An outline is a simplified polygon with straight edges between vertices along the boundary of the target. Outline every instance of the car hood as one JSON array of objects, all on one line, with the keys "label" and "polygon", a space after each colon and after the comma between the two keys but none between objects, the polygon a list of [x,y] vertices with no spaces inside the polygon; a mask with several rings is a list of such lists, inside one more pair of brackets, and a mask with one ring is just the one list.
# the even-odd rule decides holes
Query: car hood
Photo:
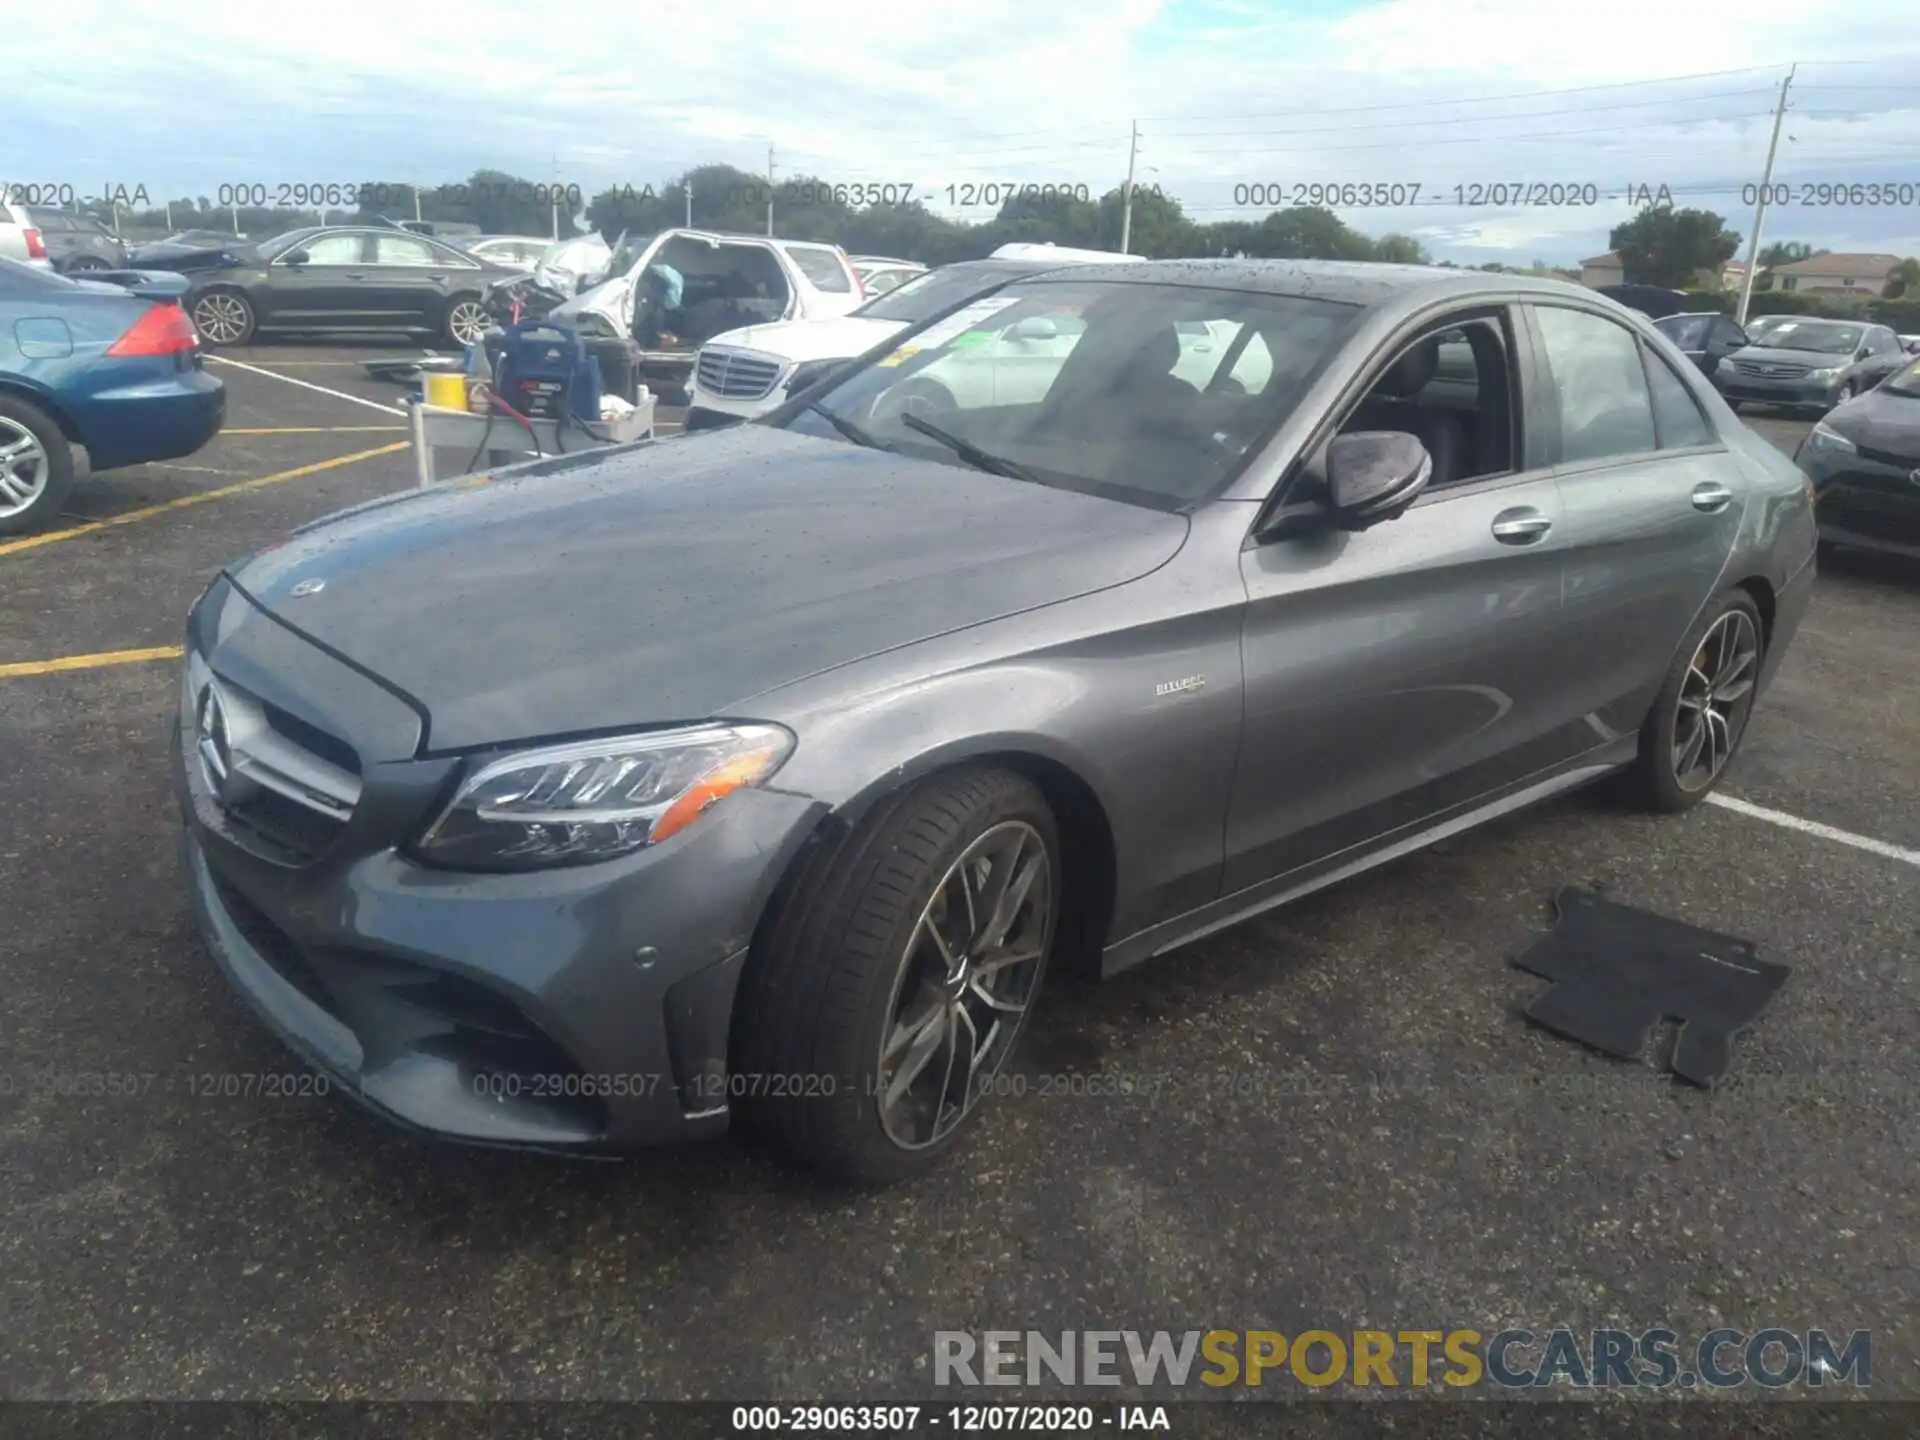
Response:
[{"label": "car hood", "polygon": [[1757,345],[1750,345],[1731,352],[1728,358],[1765,363],[1796,364],[1816,369],[1844,368],[1854,363],[1851,354],[1834,354]]},{"label": "car hood", "polygon": [[427,714],[427,747],[437,751],[738,714],[758,694],[885,650],[1129,581],[1165,564],[1185,540],[1185,517],[760,426],[747,426],[517,467],[486,483],[457,482],[387,498],[316,523],[230,572],[238,587],[286,624],[409,696]]},{"label": "car hood", "polygon": [[1822,424],[1859,446],[1920,464],[1920,397],[1901,396],[1876,388],[1839,406],[1824,417]]},{"label": "car hood", "polygon": [[708,345],[750,349],[796,361],[856,357],[905,327],[906,322],[855,316],[841,316],[832,318],[775,322],[739,328],[710,338]]}]

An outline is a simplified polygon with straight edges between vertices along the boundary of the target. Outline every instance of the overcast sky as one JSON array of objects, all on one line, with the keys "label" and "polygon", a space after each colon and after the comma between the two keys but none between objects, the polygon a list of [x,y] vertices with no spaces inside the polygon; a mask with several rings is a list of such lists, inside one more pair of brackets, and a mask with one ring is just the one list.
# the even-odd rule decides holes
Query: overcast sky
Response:
[{"label": "overcast sky", "polygon": [[[482,165],[597,189],[615,181],[659,184],[693,164],[722,160],[761,173],[772,142],[777,175],[905,184],[943,211],[949,186],[1004,181],[1084,185],[1096,195],[1124,178],[1131,119],[1140,119],[1139,181],[1160,184],[1203,220],[1265,213],[1234,206],[1237,185],[1383,182],[1422,187],[1415,208],[1341,210],[1360,230],[1413,232],[1443,259],[1570,262],[1605,249],[1608,229],[1631,214],[1627,186],[1669,187],[1677,201],[1716,209],[1744,236],[1753,221],[1740,189],[1760,178],[1779,80],[1799,61],[1776,182],[1904,182],[1904,206],[1793,205],[1769,212],[1766,239],[1920,254],[1920,17],[1906,0],[1858,7],[1752,0],[1735,7],[1662,0],[1045,0],[921,0],[882,8],[752,0],[665,4],[580,0],[548,6],[473,0],[455,7],[350,1],[168,6],[165,18],[121,0],[62,0],[9,13],[0,181],[66,184],[89,196],[112,184],[145,185],[152,196],[212,194],[220,184],[459,179]],[[1460,207],[1453,187],[1498,181],[1598,186],[1597,205]]]}]

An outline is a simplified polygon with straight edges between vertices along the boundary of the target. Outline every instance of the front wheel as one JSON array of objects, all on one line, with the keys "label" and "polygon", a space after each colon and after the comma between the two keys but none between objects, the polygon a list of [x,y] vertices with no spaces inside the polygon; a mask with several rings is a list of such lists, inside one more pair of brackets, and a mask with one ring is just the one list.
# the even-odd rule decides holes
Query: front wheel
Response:
[{"label": "front wheel", "polygon": [[217,289],[205,292],[192,302],[190,314],[196,328],[203,340],[210,345],[244,345],[253,335],[256,322],[254,310],[246,296],[235,290]]},{"label": "front wheel", "polygon": [[455,298],[448,308],[445,325],[446,336],[453,344],[460,346],[479,345],[490,325],[488,313],[479,298],[474,296],[462,296]]},{"label": "front wheel", "polygon": [[896,1182],[928,1170],[975,1125],[987,1101],[1009,1083],[1004,1071],[1040,987],[1057,928],[1062,873],[1054,818],[1042,795],[1019,775],[997,768],[970,768],[940,774],[892,798],[837,844],[821,845],[779,903],[744,976],[733,1050],[748,1123],[818,1170],[863,1184]]},{"label": "front wheel", "polygon": [[1666,680],[1642,727],[1639,752],[1632,774],[1637,797],[1650,808],[1671,813],[1683,811],[1704,800],[1720,780],[1741,741],[1750,716],[1764,654],[1763,627],[1757,606],[1745,591],[1736,589],[1722,596],[1695,625],[1675,657]]}]

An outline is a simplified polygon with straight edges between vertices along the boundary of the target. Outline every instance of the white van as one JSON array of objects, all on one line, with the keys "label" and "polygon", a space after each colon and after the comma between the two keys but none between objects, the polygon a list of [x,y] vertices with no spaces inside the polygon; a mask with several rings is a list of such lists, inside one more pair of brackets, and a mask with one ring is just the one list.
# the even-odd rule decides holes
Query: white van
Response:
[{"label": "white van", "polygon": [[[838,319],[798,321],[746,327],[717,336],[701,349],[689,391],[685,430],[711,429],[748,420],[771,411],[827,373],[901,331],[1021,277],[1079,264],[1139,261],[1142,257],[1043,245],[1004,245],[988,259],[955,263],[921,274]],[[1077,336],[1010,335],[972,358],[982,363],[998,362],[1010,371],[1025,368],[1018,361],[1048,362],[1041,367],[1049,377]]]},{"label": "white van", "polygon": [[[632,336],[641,342],[641,373],[654,380],[683,381],[692,370],[701,345],[712,336],[757,324],[824,319],[845,315],[866,300],[862,285],[845,252],[836,245],[674,228],[643,239],[626,238],[610,259],[605,280],[556,308],[548,318],[576,327],[583,335],[606,334]],[[661,315],[649,315],[641,303],[644,275],[655,265],[669,266],[683,278],[679,305]]]}]

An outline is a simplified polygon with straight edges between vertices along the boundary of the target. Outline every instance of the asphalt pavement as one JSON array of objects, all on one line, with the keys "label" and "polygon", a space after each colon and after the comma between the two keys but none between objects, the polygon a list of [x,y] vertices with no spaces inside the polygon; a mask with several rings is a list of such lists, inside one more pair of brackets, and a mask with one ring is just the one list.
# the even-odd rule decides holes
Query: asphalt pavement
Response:
[{"label": "asphalt pavement", "polygon": [[[360,351],[283,345],[229,355],[230,430],[193,458],[89,480],[50,536],[0,544],[0,1165],[0,1394],[12,1398],[758,1398],[931,1396],[934,1331],[1625,1327],[1872,1330],[1874,1393],[1920,1399],[1920,1196],[1914,1153],[1920,990],[1920,567],[1843,556],[1824,567],[1808,619],[1724,789],[1761,812],[1717,806],[1656,820],[1586,792],[1462,836],[1104,984],[1055,983],[1018,1065],[1028,1093],[1002,1102],[971,1147],[930,1178],[877,1196],[834,1190],[730,1141],[597,1165],[433,1146],[397,1133],[335,1097],[268,1098],[257,1081],[298,1069],[219,979],[194,936],[180,882],[162,736],[177,678],[165,651],[213,569],[315,516],[413,483],[395,388],[364,377]],[[1508,961],[1550,922],[1549,895],[1570,883],[1751,940],[1795,972],[1713,1094],[1678,1086],[1654,1063],[1617,1062],[1530,1028],[1517,1015],[1542,986]],[[1788,451],[1805,426],[1757,416],[1752,422]]]}]

